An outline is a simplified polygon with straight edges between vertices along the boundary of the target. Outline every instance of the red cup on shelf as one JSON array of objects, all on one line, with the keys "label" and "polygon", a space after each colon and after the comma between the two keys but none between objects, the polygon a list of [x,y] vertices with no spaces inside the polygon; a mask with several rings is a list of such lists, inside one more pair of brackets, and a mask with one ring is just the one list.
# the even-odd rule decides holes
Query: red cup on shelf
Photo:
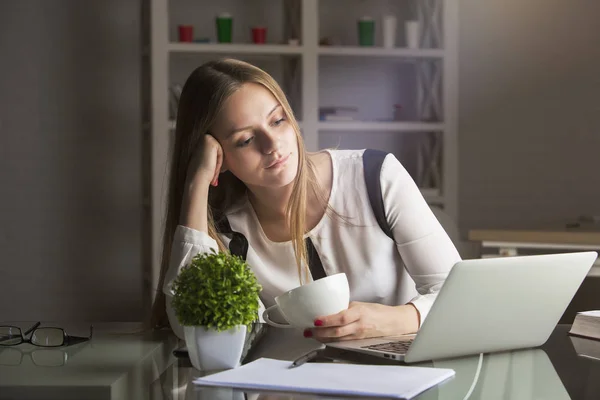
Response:
[{"label": "red cup on shelf", "polygon": [[258,44],[263,44],[266,42],[266,38],[267,28],[265,27],[253,27],[252,30],[252,37],[253,43]]},{"label": "red cup on shelf", "polygon": [[191,25],[180,25],[178,26],[179,34],[179,41],[182,42],[193,42],[193,26]]}]

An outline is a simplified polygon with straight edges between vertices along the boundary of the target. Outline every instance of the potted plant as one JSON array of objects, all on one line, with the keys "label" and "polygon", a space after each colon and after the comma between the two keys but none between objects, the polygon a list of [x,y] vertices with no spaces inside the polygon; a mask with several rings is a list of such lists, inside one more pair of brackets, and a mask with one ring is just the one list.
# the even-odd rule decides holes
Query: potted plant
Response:
[{"label": "potted plant", "polygon": [[239,257],[226,253],[213,251],[199,254],[193,258],[190,264],[182,268],[174,282],[172,306],[180,323],[183,327],[185,340],[191,362],[196,369],[211,370],[239,367],[248,328],[258,319],[260,285],[247,263]]}]

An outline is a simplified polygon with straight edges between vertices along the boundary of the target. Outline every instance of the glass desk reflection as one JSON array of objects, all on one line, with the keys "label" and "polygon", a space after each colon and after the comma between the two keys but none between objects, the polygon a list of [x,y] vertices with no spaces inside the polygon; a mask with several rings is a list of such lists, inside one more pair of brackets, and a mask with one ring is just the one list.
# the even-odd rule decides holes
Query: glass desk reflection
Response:
[{"label": "glass desk reflection", "polygon": [[[573,338],[567,335],[569,325],[559,325],[545,345],[539,348],[519,350],[489,354],[484,354],[482,358],[475,356],[413,364],[428,367],[450,368],[456,371],[455,377],[423,393],[415,398],[420,400],[479,399],[547,399],[552,400],[573,399],[600,400],[600,360],[578,355],[573,348]],[[203,376],[203,372],[193,369],[186,360],[181,360],[174,364],[155,382],[153,392],[160,392],[163,398],[193,400],[280,400],[303,399],[340,399],[341,397],[321,396],[302,394],[267,392],[260,393],[229,389],[201,387],[192,384],[195,377]],[[596,347],[600,355],[600,341],[588,341],[588,347]],[[376,363],[381,360],[370,357],[371,362]],[[259,356],[269,356],[268,352]]]},{"label": "glass desk reflection", "polygon": [[[191,367],[188,359],[173,357],[173,351],[183,344],[170,332],[123,333],[111,327],[104,333],[99,330],[91,341],[45,353],[31,345],[23,344],[0,351],[0,399],[132,399],[181,400],[198,399],[257,400],[324,399],[332,397],[286,393],[260,393],[218,388],[202,388],[193,384],[193,379],[205,373]],[[600,348],[600,342],[567,336],[569,325],[558,325],[545,345],[539,348],[484,355],[480,365],[478,356],[468,357],[417,364],[422,366],[452,368],[457,372],[455,377],[421,394],[417,399],[470,399],[569,399],[600,400]],[[301,331],[268,329],[264,337],[249,352],[248,361],[262,357],[291,360],[320,344],[312,339],[304,339]],[[390,360],[369,358],[370,363],[390,362]],[[588,351],[589,358],[578,355],[576,349]]]},{"label": "glass desk reflection", "polygon": [[[541,399],[556,400],[571,399],[567,391],[545,351],[540,348],[484,355],[481,361],[479,356],[426,363],[413,364],[423,366],[455,369],[455,377],[423,393],[415,398],[420,400],[431,399],[443,400],[458,399]],[[202,387],[196,386],[192,383],[193,379],[203,374],[199,371],[186,368],[188,373],[183,378],[182,383],[186,384],[184,394],[174,395],[172,399],[199,400],[217,399],[246,400],[254,399],[267,400],[312,399],[341,398],[301,394],[281,393],[256,393],[230,389]]]},{"label": "glass desk reflection", "polygon": [[[144,331],[139,323],[96,323],[94,336],[91,340],[72,345],[49,348],[45,348],[25,343],[7,347],[0,347],[0,400],[9,399],[137,399],[164,398],[161,394],[155,396],[149,392],[153,382],[176,360],[171,353],[179,345],[179,341],[171,332],[159,331]],[[69,334],[84,336],[89,330],[89,324],[81,323],[65,323],[65,328]],[[31,321],[12,323],[23,328],[31,326]],[[50,322],[44,322],[44,326],[57,325]]]},{"label": "glass desk reflection", "polygon": [[25,358],[29,358],[34,365],[40,367],[61,367],[66,365],[74,356],[86,346],[86,342],[59,348],[47,348],[26,344],[22,346],[4,347],[0,347],[0,366],[19,366],[23,364]]}]

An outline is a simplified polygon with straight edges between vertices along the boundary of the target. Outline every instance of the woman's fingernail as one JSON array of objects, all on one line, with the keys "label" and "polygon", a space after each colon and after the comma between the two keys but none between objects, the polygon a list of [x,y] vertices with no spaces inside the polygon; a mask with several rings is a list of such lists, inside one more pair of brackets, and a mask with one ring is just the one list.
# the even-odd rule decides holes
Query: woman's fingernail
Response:
[{"label": "woman's fingernail", "polygon": [[218,186],[218,176],[215,180],[215,185],[213,186]]},{"label": "woman's fingernail", "polygon": [[305,338],[309,338],[313,336],[312,331],[311,331],[307,329],[303,331],[305,332],[303,333]]},{"label": "woman's fingernail", "polygon": [[318,319],[314,321],[314,325],[317,326],[321,326],[323,325],[323,321],[319,319]]}]

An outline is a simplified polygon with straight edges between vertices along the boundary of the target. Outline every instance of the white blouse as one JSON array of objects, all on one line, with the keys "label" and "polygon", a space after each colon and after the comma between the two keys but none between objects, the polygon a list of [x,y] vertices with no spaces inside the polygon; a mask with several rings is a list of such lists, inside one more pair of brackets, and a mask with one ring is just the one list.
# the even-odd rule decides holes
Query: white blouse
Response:
[{"label": "white blouse", "polygon": [[[420,313],[421,323],[425,319],[450,269],[460,259],[460,255],[422,196],[412,178],[396,158],[390,153],[383,162],[380,179],[385,211],[388,223],[392,229],[395,242],[383,232],[377,222],[369,201],[363,170],[362,150],[330,150],[333,168],[333,180],[329,203],[332,208],[349,222],[340,221],[339,217],[326,214],[306,236],[311,238],[327,276],[344,271],[349,280],[351,301],[371,302],[389,305],[414,304]],[[263,289],[261,293],[261,310],[274,304],[274,297],[300,285],[292,242],[272,242],[266,236],[250,203],[247,198],[227,215],[232,229],[245,235],[249,245],[247,260]],[[181,268],[189,263],[196,254],[218,248],[216,242],[204,232],[179,225],[174,235],[170,264],[163,289],[167,297],[167,311],[172,328],[179,337],[184,337],[171,305],[172,294],[171,285]],[[225,246],[230,240],[222,235]]]}]

